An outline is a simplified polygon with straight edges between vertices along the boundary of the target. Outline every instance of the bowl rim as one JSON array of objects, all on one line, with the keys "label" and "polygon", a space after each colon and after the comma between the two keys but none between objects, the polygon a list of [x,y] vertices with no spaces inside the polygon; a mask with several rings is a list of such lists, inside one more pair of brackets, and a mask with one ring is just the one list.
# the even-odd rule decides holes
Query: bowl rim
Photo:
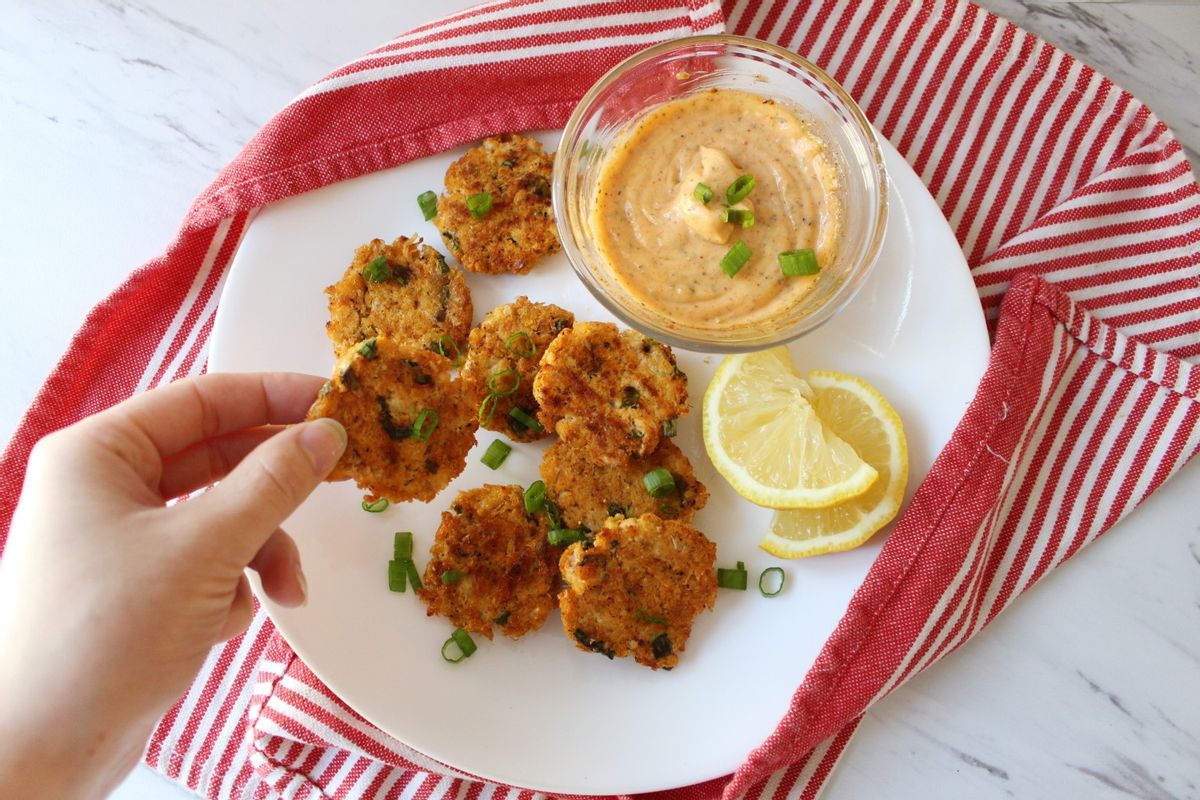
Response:
[{"label": "bowl rim", "polygon": [[[736,34],[718,33],[689,35],[663,41],[642,49],[618,62],[597,79],[576,104],[562,130],[552,172],[552,203],[558,235],[568,261],[577,277],[599,303],[624,324],[672,346],[696,352],[719,353],[746,353],[786,344],[820,327],[832,319],[853,300],[878,262],[889,218],[889,178],[878,138],[879,134],[854,99],[840,83],[819,66],[800,55],[773,43]],[[838,282],[825,302],[802,320],[812,320],[810,325],[794,325],[776,335],[759,336],[753,341],[716,341],[686,334],[644,322],[624,309],[596,284],[580,261],[584,260],[567,221],[567,201],[565,194],[568,159],[561,157],[581,125],[585,111],[591,107],[597,97],[627,70],[674,50],[705,45],[736,45],[765,52],[810,74],[835,96],[853,120],[852,125],[867,150],[876,185],[872,234],[865,247],[866,266]],[[777,70],[777,65],[763,64]]]}]

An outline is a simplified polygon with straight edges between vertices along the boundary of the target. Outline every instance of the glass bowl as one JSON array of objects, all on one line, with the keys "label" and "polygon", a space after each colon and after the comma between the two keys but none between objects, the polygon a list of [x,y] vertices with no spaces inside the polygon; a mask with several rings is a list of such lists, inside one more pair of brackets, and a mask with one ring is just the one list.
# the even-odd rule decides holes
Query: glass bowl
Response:
[{"label": "glass bowl", "polygon": [[[553,202],[559,236],[572,267],[593,295],[624,323],[669,345],[702,352],[747,352],[791,341],[829,320],[851,301],[877,260],[886,227],[888,177],[874,131],[857,105],[839,84],[812,63],[776,45],[733,35],[702,35],[669,41],[644,50],[614,67],[586,93],[567,122],[553,168]],[[597,245],[591,222],[598,180],[607,154],[649,112],[666,102],[715,88],[740,90],[782,103],[808,124],[822,140],[838,174],[837,195],[842,210],[840,235],[832,263],[823,264],[810,291],[769,319],[743,324],[725,320],[720,326],[668,317],[638,296],[615,274]]]}]

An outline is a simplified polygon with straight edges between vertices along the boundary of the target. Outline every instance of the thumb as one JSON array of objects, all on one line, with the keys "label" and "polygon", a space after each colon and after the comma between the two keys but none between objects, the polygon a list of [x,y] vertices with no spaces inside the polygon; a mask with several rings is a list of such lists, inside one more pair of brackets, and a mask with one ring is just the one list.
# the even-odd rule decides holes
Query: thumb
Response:
[{"label": "thumb", "polygon": [[253,450],[219,483],[207,493],[183,505],[195,515],[193,519],[206,537],[218,537],[225,540],[224,546],[244,564],[250,561],[270,536],[331,471],[346,448],[347,434],[342,425],[333,419],[322,418],[293,426],[268,439]]}]

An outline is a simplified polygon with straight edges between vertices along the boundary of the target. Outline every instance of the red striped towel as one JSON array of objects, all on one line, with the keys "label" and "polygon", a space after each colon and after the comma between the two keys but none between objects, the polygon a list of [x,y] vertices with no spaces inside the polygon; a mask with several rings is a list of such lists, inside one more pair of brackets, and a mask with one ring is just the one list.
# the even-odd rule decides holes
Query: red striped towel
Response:
[{"label": "red striped towel", "polygon": [[[579,95],[609,66],[638,48],[664,38],[722,28],[776,42],[816,61],[840,80],[931,189],[964,247],[997,341],[976,397],[772,734],[733,776],[660,794],[675,800],[724,797],[816,797],[867,707],[973,636],[1022,592],[1130,511],[1200,449],[1200,370],[1188,362],[1200,354],[1200,192],[1177,142],[1143,105],[1076,60],[966,2],[725,2],[640,0],[618,3],[494,2],[411,31],[320,81],[278,114],[196,202],[169,251],[140,269],[93,311],[8,445],[0,472],[0,546],[6,535],[29,450],[41,435],[151,386],[200,370],[224,275],[253,210],[286,196],[414,159],[497,131],[560,127]],[[247,634],[213,650],[191,690],[160,722],[145,757],[148,764],[207,797],[326,796],[433,798],[534,793],[482,784],[385,736],[346,707],[299,661],[260,611]],[[462,99],[449,109],[440,99],[449,93]]]}]

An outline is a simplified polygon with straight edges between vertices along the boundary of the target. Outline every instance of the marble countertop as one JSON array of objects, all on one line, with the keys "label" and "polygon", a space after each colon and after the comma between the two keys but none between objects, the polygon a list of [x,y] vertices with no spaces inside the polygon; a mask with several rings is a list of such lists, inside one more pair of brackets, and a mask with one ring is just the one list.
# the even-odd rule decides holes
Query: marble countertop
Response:
[{"label": "marble countertop", "polygon": [[[0,257],[8,287],[0,301],[0,354],[7,379],[0,384],[0,434],[6,439],[91,306],[169,241],[191,200],[270,115],[316,78],[397,32],[470,3],[460,0],[421,3],[205,0],[59,0],[6,4],[0,31],[0,219],[4,220]],[[1194,462],[1127,519],[1035,588],[971,643],[874,707],[824,795],[831,800],[872,796],[915,798],[1200,798],[1200,513],[1200,466]],[[980,4],[1071,52],[1131,91],[1171,126],[1195,165],[1200,165],[1200,62],[1200,5],[986,0]],[[191,796],[141,767],[113,796],[159,800]]]}]

